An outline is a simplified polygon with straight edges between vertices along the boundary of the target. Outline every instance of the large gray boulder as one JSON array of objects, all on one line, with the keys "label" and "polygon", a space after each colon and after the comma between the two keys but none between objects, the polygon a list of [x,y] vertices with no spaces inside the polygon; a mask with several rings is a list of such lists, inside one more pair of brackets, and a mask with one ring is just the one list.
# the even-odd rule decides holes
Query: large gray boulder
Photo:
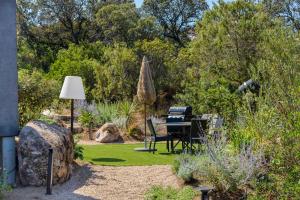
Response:
[{"label": "large gray boulder", "polygon": [[121,138],[119,130],[115,124],[111,123],[105,123],[96,133],[96,141],[100,142],[101,143],[108,143],[121,142],[122,140],[122,136]]},{"label": "large gray boulder", "polygon": [[26,186],[28,185],[35,186],[39,186],[46,185],[48,157],[49,148],[53,148],[53,184],[62,183],[66,181],[70,178],[72,170],[73,154],[73,139],[71,133],[66,129],[55,124],[47,124],[46,122],[38,121],[30,121],[21,131],[19,137],[18,150],[19,172],[21,184]]}]

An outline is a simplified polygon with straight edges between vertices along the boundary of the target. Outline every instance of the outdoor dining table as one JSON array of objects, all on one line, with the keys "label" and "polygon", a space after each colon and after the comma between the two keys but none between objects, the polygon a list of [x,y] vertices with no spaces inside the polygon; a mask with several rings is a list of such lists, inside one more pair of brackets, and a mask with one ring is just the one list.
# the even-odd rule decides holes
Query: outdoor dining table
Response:
[{"label": "outdoor dining table", "polygon": [[[182,129],[182,134],[181,132],[182,138],[179,138],[179,141],[181,141],[183,145],[183,152],[187,152],[188,149],[192,150],[191,144],[192,146],[191,138],[192,140],[191,135],[189,130],[188,134],[186,130],[191,127],[191,122],[160,122],[156,124],[159,125],[163,125],[167,127],[169,126],[176,127],[181,127]],[[174,152],[174,149],[173,142],[172,140],[171,145],[172,152]],[[188,138],[188,141],[184,140],[184,138]],[[185,145],[186,141],[189,144]],[[167,133],[170,134],[172,135],[172,133]]]}]

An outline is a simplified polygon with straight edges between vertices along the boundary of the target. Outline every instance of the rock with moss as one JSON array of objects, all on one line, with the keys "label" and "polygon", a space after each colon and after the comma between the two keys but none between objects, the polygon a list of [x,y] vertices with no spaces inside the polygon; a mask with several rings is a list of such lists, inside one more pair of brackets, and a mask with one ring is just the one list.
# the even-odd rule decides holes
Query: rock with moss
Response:
[{"label": "rock with moss", "polygon": [[29,185],[34,186],[39,186],[46,185],[48,157],[49,148],[53,148],[53,184],[62,183],[66,181],[70,178],[72,172],[73,152],[73,138],[70,132],[66,129],[55,124],[48,124],[47,122],[39,121],[31,121],[24,126],[20,133],[19,138],[18,149],[19,172],[21,184],[27,186]]}]

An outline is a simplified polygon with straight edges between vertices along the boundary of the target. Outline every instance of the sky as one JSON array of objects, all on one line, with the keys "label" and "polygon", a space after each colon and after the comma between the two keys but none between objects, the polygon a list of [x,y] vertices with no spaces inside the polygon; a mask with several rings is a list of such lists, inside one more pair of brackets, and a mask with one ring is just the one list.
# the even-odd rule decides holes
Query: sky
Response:
[{"label": "sky", "polygon": [[[143,0],[135,0],[135,4],[136,2],[137,7],[141,7]],[[210,6],[211,6],[213,2],[217,2],[217,0],[207,0],[207,1],[209,5]]]}]

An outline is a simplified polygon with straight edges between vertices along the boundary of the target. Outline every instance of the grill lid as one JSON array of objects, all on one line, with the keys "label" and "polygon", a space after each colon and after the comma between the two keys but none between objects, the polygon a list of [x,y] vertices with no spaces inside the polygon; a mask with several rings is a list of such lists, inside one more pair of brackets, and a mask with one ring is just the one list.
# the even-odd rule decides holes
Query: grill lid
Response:
[{"label": "grill lid", "polygon": [[184,106],[182,107],[170,107],[168,114],[171,115],[192,115],[192,107],[190,106]]}]

